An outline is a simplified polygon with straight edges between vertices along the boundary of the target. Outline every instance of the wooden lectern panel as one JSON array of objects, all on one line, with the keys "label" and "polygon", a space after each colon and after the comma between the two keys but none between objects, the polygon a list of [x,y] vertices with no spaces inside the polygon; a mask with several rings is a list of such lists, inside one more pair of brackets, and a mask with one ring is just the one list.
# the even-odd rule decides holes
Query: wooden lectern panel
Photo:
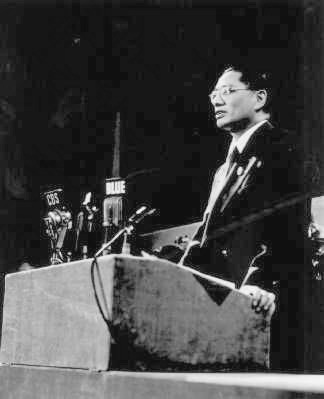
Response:
[{"label": "wooden lectern panel", "polygon": [[[85,260],[76,262],[6,275],[5,284],[5,294],[3,312],[3,323],[0,358],[1,363],[83,368],[90,369],[107,369],[109,360],[110,340],[106,325],[97,309],[90,278],[90,260]],[[102,270],[102,278],[104,282],[107,297],[112,301],[113,271],[114,257],[105,259],[105,266]]]},{"label": "wooden lectern panel", "polygon": [[145,352],[150,358],[155,360],[160,369],[165,367],[181,369],[229,369],[268,366],[269,332],[269,320],[251,310],[251,298],[236,291],[230,291],[224,302],[219,305],[213,301],[192,274],[175,267],[173,263],[161,260],[152,262],[139,258],[134,258],[132,262],[124,258],[117,262],[115,271],[114,322],[118,327],[117,331],[123,331],[138,352]]},{"label": "wooden lectern panel", "polygon": [[6,281],[2,338],[0,362],[8,364],[23,364],[104,370],[113,369],[152,370],[219,370],[267,368],[269,359],[269,320],[251,310],[251,298],[236,291],[229,291],[226,299],[220,304],[215,303],[191,273],[180,269],[172,263],[162,260],[149,260],[133,256],[111,255],[98,258],[98,269],[94,268],[96,291],[104,313],[111,317],[114,341],[111,340],[108,328],[99,311],[91,282],[91,260],[87,260],[8,275]]}]

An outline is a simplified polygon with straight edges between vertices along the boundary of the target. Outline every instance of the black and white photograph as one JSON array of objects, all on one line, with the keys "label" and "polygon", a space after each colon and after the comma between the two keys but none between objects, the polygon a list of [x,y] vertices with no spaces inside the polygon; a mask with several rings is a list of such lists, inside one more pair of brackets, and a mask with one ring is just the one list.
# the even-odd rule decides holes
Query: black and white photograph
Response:
[{"label": "black and white photograph", "polygon": [[323,0],[4,0],[0,5],[0,399],[304,399],[324,398],[324,6]]}]

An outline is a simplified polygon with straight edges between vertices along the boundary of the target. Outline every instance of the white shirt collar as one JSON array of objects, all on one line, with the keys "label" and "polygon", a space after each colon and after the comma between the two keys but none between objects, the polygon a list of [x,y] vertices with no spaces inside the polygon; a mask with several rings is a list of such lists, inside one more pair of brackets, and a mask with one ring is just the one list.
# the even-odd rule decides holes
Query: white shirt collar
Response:
[{"label": "white shirt collar", "polygon": [[242,153],[247,144],[249,140],[258,128],[262,125],[267,122],[267,119],[266,119],[259,122],[246,131],[246,132],[237,139],[233,136],[229,149],[228,154],[229,154],[234,150],[235,146],[240,153]]}]

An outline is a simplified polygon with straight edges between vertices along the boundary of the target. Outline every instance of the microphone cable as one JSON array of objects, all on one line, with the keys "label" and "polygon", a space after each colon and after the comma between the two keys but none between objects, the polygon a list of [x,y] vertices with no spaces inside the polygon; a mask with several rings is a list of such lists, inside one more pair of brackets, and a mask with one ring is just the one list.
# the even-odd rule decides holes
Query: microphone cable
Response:
[{"label": "microphone cable", "polygon": [[[97,256],[94,256],[90,267],[91,281],[94,295],[97,307],[106,325],[112,341],[112,344],[116,343],[116,333],[115,328],[112,321],[112,315],[109,310],[101,277],[100,272],[99,264],[98,263]],[[95,271],[97,271],[98,280],[101,293],[103,300],[103,304],[106,309],[104,310],[98,294],[96,281],[95,278]]]}]

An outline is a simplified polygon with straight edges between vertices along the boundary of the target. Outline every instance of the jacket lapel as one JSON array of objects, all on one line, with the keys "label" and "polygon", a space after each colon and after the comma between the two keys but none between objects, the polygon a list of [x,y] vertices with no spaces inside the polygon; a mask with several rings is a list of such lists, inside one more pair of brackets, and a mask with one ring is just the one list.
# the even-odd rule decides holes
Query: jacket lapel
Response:
[{"label": "jacket lapel", "polygon": [[[267,147],[267,142],[271,142],[276,138],[272,136],[275,134],[276,130],[271,122],[267,121],[258,128],[254,133],[248,142],[242,153],[238,155],[237,163],[246,166],[246,165],[251,157],[254,156],[260,152],[260,150],[264,151]],[[208,211],[210,211],[200,227],[201,228],[200,233],[202,233],[202,246],[208,235],[208,231],[210,227],[210,222],[216,219],[218,210],[219,212],[219,207],[214,207]]]},{"label": "jacket lapel", "polygon": [[272,141],[272,134],[275,130],[273,125],[268,121],[267,121],[258,128],[254,133],[246,145],[239,157],[239,161],[244,161],[248,159],[257,153],[259,148],[264,148],[264,147],[268,141]]}]

